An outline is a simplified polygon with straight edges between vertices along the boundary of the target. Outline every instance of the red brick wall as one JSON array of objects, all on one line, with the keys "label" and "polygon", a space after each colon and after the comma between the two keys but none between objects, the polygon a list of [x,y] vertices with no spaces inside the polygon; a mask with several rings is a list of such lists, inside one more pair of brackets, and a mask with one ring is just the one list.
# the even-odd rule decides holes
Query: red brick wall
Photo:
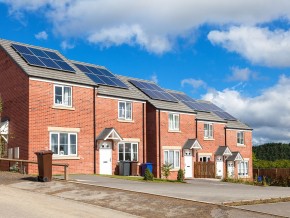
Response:
[{"label": "red brick wall", "polygon": [[[228,147],[229,147],[232,152],[236,151],[240,152],[243,158],[249,158],[249,177],[251,178],[253,177],[252,172],[252,132],[250,131],[244,131],[244,134],[245,146],[238,146],[237,143],[237,132],[240,130],[227,129],[227,141],[226,143]],[[235,174],[236,178],[238,176],[237,165],[236,163],[235,165]]]},{"label": "red brick wall", "polygon": [[[141,140],[138,144],[138,162],[143,164],[143,148],[144,140],[143,129],[143,125],[145,125],[143,115],[143,103],[134,101],[132,107],[132,112],[133,110],[132,116],[133,120],[128,122],[124,121],[118,121],[118,100],[110,98],[96,97],[96,135],[98,136],[103,129],[112,127],[115,128],[122,138],[137,138]],[[113,150],[112,157],[113,155],[112,162],[113,172],[118,173],[117,162],[118,164],[118,143],[115,143]],[[97,150],[96,155],[96,170],[99,174],[99,150]]]},{"label": "red brick wall", "polygon": [[[198,141],[199,141],[202,147],[202,149],[197,151],[199,152],[197,153],[212,153],[211,160],[212,161],[214,161],[214,155],[219,146],[224,146],[225,144],[225,129],[224,131],[225,124],[221,123],[213,123],[213,139],[205,139],[204,136],[204,123],[208,123],[206,122],[204,122],[198,121],[197,128]],[[198,154],[197,157],[198,159]]]},{"label": "red brick wall", "polygon": [[20,159],[28,159],[28,94],[28,77],[22,70],[7,54],[1,47],[0,49],[0,94],[2,98],[4,107],[3,109],[2,118],[7,117],[10,119],[9,126],[9,130],[10,134],[9,136],[8,147],[12,148],[15,147],[19,147],[20,151]]},{"label": "red brick wall", "polygon": [[[65,159],[59,160],[53,160],[54,163],[69,163],[69,173],[93,173],[94,163],[93,159],[94,149],[93,118],[93,88],[88,88],[76,86],[72,86],[72,97],[73,95],[72,104],[74,110],[58,109],[53,108],[54,98],[54,84],[58,84],[56,83],[31,80],[29,82],[29,153],[28,160],[36,160],[36,155],[33,153],[40,150],[45,150],[50,149],[48,127],[76,128],[80,128],[80,132],[78,134],[78,160],[69,160]],[[63,170],[62,167],[54,167],[53,174]],[[36,173],[38,168],[34,167],[29,169],[29,173]]]}]

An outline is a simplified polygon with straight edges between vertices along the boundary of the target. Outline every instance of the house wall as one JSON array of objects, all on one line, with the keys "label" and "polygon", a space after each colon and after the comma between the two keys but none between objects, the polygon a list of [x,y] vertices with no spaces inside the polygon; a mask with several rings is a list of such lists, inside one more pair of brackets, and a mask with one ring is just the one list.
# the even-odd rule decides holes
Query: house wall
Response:
[{"label": "house wall", "polygon": [[202,121],[198,121],[197,124],[197,138],[200,143],[202,147],[202,149],[198,151],[197,160],[198,162],[199,160],[199,156],[206,154],[211,154],[211,158],[210,161],[215,161],[214,156],[219,146],[224,146],[225,144],[225,132],[224,127],[225,129],[225,124],[223,123],[213,123],[213,139],[205,139],[204,136],[204,124],[209,122]]},{"label": "house wall", "polygon": [[[244,131],[244,138],[245,142],[244,146],[238,145],[237,142],[237,132],[242,130],[227,129],[226,133],[227,135],[227,140],[226,144],[230,149],[232,151],[239,151],[244,159],[249,159],[249,168],[248,175],[249,173],[249,178],[253,178],[253,176],[252,171],[253,173],[252,167],[253,169],[252,162],[252,131]],[[237,164],[236,162],[235,165],[235,176],[238,177]]]},{"label": "house wall", "polygon": [[[143,153],[144,143],[146,135],[146,123],[144,122],[145,106],[143,112],[143,102],[133,101],[132,106],[132,121],[118,120],[118,104],[119,100],[112,98],[106,98],[98,96],[96,98],[96,135],[98,136],[104,128],[114,127],[124,140],[125,137],[134,141],[134,139],[138,139],[138,147],[138,161],[140,164],[144,162],[143,159]],[[112,164],[113,170],[112,168],[114,174],[118,174],[118,143],[115,143],[113,147],[112,158]],[[99,151],[97,148],[96,155],[96,171],[98,174],[100,170],[99,165]]]},{"label": "house wall", "polygon": [[[180,126],[180,130],[178,131],[170,131],[169,128],[169,116],[170,112],[162,111],[161,110],[160,117],[160,132],[161,141],[160,139],[161,145],[161,167],[164,162],[164,150],[170,150],[168,149],[179,150],[180,152],[180,168],[184,170],[185,168],[184,163],[183,150],[183,146],[188,139],[194,139],[196,134],[195,127],[195,116],[192,114],[188,114],[180,113],[179,116]],[[178,169],[173,169],[170,174],[169,179],[175,179],[176,181],[177,177]],[[194,156],[194,151],[193,154]]]},{"label": "house wall", "polygon": [[[0,94],[2,98],[3,105],[3,109],[2,118],[9,118],[9,133],[8,148],[20,147],[19,148],[20,159],[28,159],[28,109],[29,85],[29,81],[28,77],[23,71],[7,54],[1,47],[0,50],[0,82],[1,80],[0,89]],[[6,164],[3,169],[7,169],[7,162]]]},{"label": "house wall", "polygon": [[[69,163],[69,173],[93,173],[94,165],[93,157],[94,151],[93,115],[93,88],[89,87],[83,87],[75,85],[72,86],[72,108],[66,108],[54,107],[54,84],[60,84],[56,82],[46,82],[29,79],[29,149],[28,160],[37,160],[35,152],[41,150],[50,150],[50,138],[48,129],[63,128],[59,131],[66,131],[66,128],[79,128],[80,131],[77,134],[78,153],[77,157],[69,157],[53,158],[54,163]],[[53,167],[53,173],[63,172],[63,167]],[[29,167],[29,173],[37,173],[37,167]]]}]

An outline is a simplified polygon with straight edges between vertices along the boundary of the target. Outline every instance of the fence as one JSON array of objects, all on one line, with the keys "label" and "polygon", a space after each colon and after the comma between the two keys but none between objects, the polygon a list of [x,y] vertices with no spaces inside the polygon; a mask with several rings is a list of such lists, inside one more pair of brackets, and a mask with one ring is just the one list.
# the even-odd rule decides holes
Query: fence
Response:
[{"label": "fence", "polygon": [[[30,164],[38,164],[38,162],[26,160],[15,159],[1,158],[0,159],[0,164],[1,166],[1,161],[8,161],[9,163],[11,162],[15,162],[20,163],[20,171],[21,173],[25,173],[25,172],[24,168],[23,163]],[[69,166],[68,164],[56,163],[52,163],[52,166],[59,166],[64,167],[64,180],[68,180],[68,166]]]},{"label": "fence", "polygon": [[194,177],[197,178],[215,178],[215,163],[213,162],[195,162],[194,167]]},{"label": "fence", "polygon": [[265,176],[274,179],[274,178],[278,178],[283,177],[281,178],[286,178],[290,177],[290,168],[267,168],[263,169],[253,169],[253,173],[254,177],[257,176]]}]

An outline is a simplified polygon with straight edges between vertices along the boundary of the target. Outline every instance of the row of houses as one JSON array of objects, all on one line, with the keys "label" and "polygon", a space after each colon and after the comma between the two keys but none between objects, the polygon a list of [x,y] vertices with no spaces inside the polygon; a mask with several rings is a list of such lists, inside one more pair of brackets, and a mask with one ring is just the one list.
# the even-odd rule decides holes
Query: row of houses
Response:
[{"label": "row of houses", "polygon": [[[13,157],[28,160],[36,160],[35,152],[42,150],[53,150],[53,161],[66,163],[70,164],[70,173],[105,174],[118,174],[118,165],[120,161],[136,161],[139,165],[149,162],[153,164],[153,172],[155,177],[162,177],[162,164],[168,163],[172,165],[170,178],[176,178],[178,169],[185,169],[185,178],[194,178],[194,169],[204,162],[214,165],[214,177],[229,177],[252,178],[252,129],[216,106],[210,102],[193,99],[181,92],[163,89],[153,82],[114,74],[103,67],[81,62],[69,60],[57,51],[0,39],[0,94],[4,105],[1,122],[2,136],[5,140],[9,152]],[[27,173],[36,173],[36,167],[28,166]]]}]

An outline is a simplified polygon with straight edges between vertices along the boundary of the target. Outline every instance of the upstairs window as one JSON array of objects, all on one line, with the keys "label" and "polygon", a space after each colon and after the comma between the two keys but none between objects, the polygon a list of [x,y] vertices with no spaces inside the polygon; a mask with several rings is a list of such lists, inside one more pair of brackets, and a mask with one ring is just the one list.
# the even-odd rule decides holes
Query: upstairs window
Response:
[{"label": "upstairs window", "polygon": [[52,151],[54,155],[65,156],[76,156],[77,154],[77,134],[75,133],[67,133],[55,132],[51,132],[50,135],[50,148]]},{"label": "upstairs window", "polygon": [[71,107],[72,105],[72,87],[68,86],[59,85],[55,85],[54,88],[54,104],[58,106],[62,106]]},{"label": "upstairs window", "polygon": [[118,119],[125,120],[132,120],[132,102],[124,101],[119,101],[118,106]]},{"label": "upstairs window", "polygon": [[237,133],[237,143],[243,145],[244,145],[244,132],[240,131],[238,132]]},{"label": "upstairs window", "polygon": [[180,126],[179,123],[179,114],[176,114],[172,113],[170,114],[169,115],[169,130],[174,131],[179,131],[180,128],[178,127]]},{"label": "upstairs window", "polygon": [[204,126],[204,138],[207,139],[213,139],[213,124],[211,123],[205,123]]}]

